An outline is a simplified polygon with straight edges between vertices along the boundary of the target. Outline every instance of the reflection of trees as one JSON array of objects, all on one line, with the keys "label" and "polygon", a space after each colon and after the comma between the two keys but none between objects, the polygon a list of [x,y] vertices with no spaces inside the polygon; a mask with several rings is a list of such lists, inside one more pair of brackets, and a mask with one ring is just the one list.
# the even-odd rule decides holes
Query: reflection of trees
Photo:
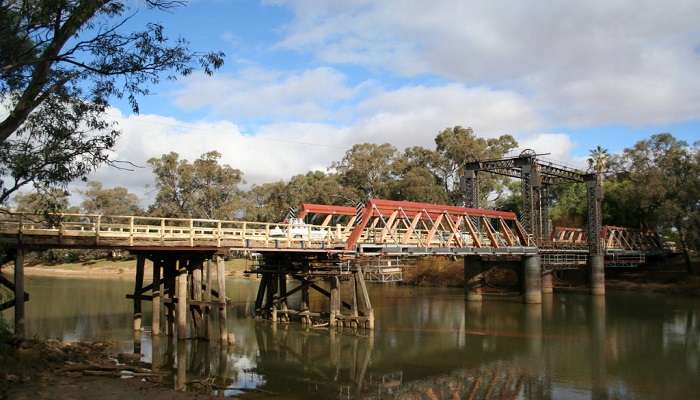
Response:
[{"label": "reflection of trees", "polygon": [[381,398],[394,398],[403,400],[422,399],[440,400],[445,399],[515,399],[522,394],[532,394],[541,392],[541,382],[533,378],[526,373],[517,369],[497,364],[497,365],[470,370],[461,370],[453,372],[447,375],[443,375],[411,382],[404,385],[391,397],[381,396]]}]

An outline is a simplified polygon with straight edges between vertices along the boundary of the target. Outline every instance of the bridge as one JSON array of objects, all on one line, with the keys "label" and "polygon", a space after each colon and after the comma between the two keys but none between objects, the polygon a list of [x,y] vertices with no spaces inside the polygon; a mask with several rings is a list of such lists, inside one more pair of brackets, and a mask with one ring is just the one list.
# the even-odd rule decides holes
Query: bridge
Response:
[{"label": "bridge", "polygon": [[[261,277],[255,304],[256,316],[276,322],[297,319],[307,325],[374,327],[374,315],[363,269],[367,259],[402,258],[437,255],[463,258],[467,300],[481,302],[485,271],[496,265],[513,267],[521,278],[523,302],[541,304],[542,293],[552,293],[552,271],[559,268],[588,268],[591,278],[591,293],[604,294],[604,266],[619,263],[640,264],[646,255],[664,251],[660,239],[652,233],[616,227],[604,227],[601,222],[602,180],[596,175],[584,175],[574,170],[541,163],[534,154],[526,153],[517,158],[474,163],[466,167],[463,181],[468,207],[391,200],[373,199],[354,207],[304,203],[286,222],[274,223],[187,218],[170,218],[59,213],[39,215],[6,211],[0,213],[0,241],[6,248],[7,261],[14,259],[14,283],[0,274],[0,283],[14,292],[15,298],[0,305],[0,309],[15,307],[15,333],[23,335],[24,303],[29,297],[24,290],[24,255],[26,251],[56,248],[127,250],[136,256],[136,275],[134,291],[126,296],[134,303],[134,331],[142,329],[142,301],[151,301],[153,313],[152,332],[156,335],[163,333],[181,338],[203,337],[227,341],[224,256],[236,251],[259,255],[257,264],[248,271]],[[589,187],[589,221],[587,230],[572,228],[547,229],[547,186],[557,179],[587,183]],[[524,214],[478,208],[478,175],[479,171],[523,178]],[[309,293],[310,289],[328,298],[328,309],[310,310]],[[294,294],[302,295],[300,308],[292,311],[287,300]],[[151,284],[144,285],[146,259],[153,264]],[[209,319],[219,320],[219,332],[210,331]]]}]

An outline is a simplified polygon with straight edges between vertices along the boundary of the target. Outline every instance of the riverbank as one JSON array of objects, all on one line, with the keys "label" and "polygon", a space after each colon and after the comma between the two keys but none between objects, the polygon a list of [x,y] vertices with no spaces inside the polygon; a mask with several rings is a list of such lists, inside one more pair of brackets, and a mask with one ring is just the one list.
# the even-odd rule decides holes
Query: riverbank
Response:
[{"label": "riverbank", "polygon": [[54,340],[41,341],[4,338],[0,344],[0,399],[35,399],[39,398],[84,399],[94,399],[99,398],[104,400],[129,399],[157,400],[176,399],[207,399],[212,397],[205,394],[177,392],[172,389],[171,380],[166,373],[154,371],[149,363],[141,362],[138,355],[113,353],[111,345],[105,342],[88,342],[66,343]]},{"label": "riverbank", "polygon": [[[638,291],[673,294],[700,297],[700,276],[692,276],[687,274],[683,265],[679,264],[670,264],[662,268],[647,269],[641,270],[635,269],[608,271],[606,279],[606,289],[613,291]],[[464,287],[463,260],[452,260],[446,257],[428,257],[417,261],[414,266],[405,270],[403,284],[410,286],[445,287]],[[511,270],[500,268],[493,268],[485,276],[487,290],[496,291],[503,289],[511,291],[517,289],[517,275]],[[559,279],[555,279],[555,290],[587,290],[586,275],[584,271],[565,271]]]},{"label": "riverbank", "polygon": [[[643,291],[696,296],[700,297],[700,277],[687,275],[680,265],[671,265],[666,269],[617,271],[609,272],[606,281],[606,289],[616,291]],[[135,260],[118,260],[100,259],[82,262],[57,264],[29,263],[25,269],[25,274],[30,277],[44,277],[100,279],[114,279],[133,280],[135,276]],[[438,287],[464,287],[463,260],[452,260],[446,257],[429,257],[416,261],[414,266],[405,270],[403,284],[409,286]],[[517,290],[517,277],[513,271],[504,269],[492,269],[486,277],[488,287]],[[572,271],[573,279],[555,280],[555,288],[563,290],[586,290],[585,276],[575,276],[578,272]],[[246,259],[232,259],[225,262],[227,276],[239,278],[248,278],[243,272],[250,266]],[[145,267],[145,276],[150,278],[152,265],[148,260]],[[3,268],[3,272],[12,274],[14,268],[10,263]]]},{"label": "riverbank", "polygon": [[[118,279],[131,280],[135,279],[135,259],[115,260],[103,259],[80,262],[55,264],[29,263],[25,266],[25,276],[54,277],[90,278],[109,279]],[[225,261],[227,276],[244,277],[244,272],[249,266],[245,259],[233,259]],[[152,263],[147,260],[145,264],[144,276],[148,277],[152,277]],[[8,264],[2,268],[3,272],[12,274],[14,270],[13,264]]]}]

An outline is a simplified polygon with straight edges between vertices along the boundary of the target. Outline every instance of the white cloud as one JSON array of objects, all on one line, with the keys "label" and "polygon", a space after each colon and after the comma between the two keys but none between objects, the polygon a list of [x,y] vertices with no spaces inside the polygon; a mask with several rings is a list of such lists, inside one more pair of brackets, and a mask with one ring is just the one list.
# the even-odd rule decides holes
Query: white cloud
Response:
[{"label": "white cloud", "polygon": [[436,0],[428,2],[420,0],[396,2],[307,0],[293,1],[274,1],[291,8],[295,16],[279,46],[311,53],[320,61],[333,64],[358,64],[410,76],[427,73],[470,85],[488,82],[529,94],[553,125],[567,124],[584,125],[617,122],[631,125],[685,120],[700,117],[700,55],[697,50],[700,40],[700,2],[692,0],[659,2],[655,0],[597,0],[582,2],[561,1],[532,3],[517,0],[496,2]]},{"label": "white cloud", "polygon": [[[541,127],[541,122],[525,97],[509,91],[491,90],[485,87],[469,88],[456,83],[433,87],[421,86],[404,87],[394,90],[381,90],[363,100],[353,112],[352,122],[340,125],[323,122],[297,122],[286,120],[264,124],[252,132],[246,132],[230,120],[223,119],[187,123],[173,118],[154,115],[125,115],[114,109],[111,113],[123,132],[115,150],[114,159],[126,160],[145,167],[149,158],[171,151],[177,152],[184,158],[191,160],[210,150],[216,150],[223,154],[222,161],[243,171],[248,185],[283,179],[311,170],[325,170],[355,143],[366,142],[380,143],[389,142],[400,149],[416,145],[433,148],[435,135],[442,129],[456,125],[472,126],[479,135],[491,137],[508,133],[523,141],[524,146],[535,146],[565,157],[572,146],[565,135],[557,134],[540,135],[536,133]],[[110,186],[119,185],[128,187],[148,202],[153,198],[153,177],[148,167],[134,171],[120,171],[106,165],[90,177]]]},{"label": "white cloud", "polygon": [[331,68],[321,67],[294,73],[274,71],[257,67],[243,68],[237,75],[218,74],[211,78],[199,73],[186,80],[183,87],[176,96],[175,101],[178,106],[188,109],[205,108],[218,117],[243,118],[288,119],[305,121],[312,120],[323,120],[329,118],[328,107],[355,95],[355,90],[346,84],[344,75]]}]

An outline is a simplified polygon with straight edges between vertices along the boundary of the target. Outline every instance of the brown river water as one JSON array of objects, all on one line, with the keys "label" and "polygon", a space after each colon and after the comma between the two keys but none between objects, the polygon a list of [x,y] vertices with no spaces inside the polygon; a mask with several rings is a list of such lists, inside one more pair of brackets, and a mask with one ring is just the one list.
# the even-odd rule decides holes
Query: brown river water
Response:
[{"label": "brown river water", "polygon": [[131,303],[124,297],[134,285],[129,281],[29,277],[26,285],[32,299],[27,305],[27,329],[30,336],[68,340],[108,340],[116,342],[119,351],[140,351],[145,361],[154,361],[154,367],[167,371],[173,386],[182,390],[210,390],[217,394],[246,398],[347,399],[700,399],[700,299],[645,293],[608,293],[605,299],[570,293],[545,297],[542,306],[522,305],[515,299],[488,299],[482,304],[465,303],[462,290],[379,285],[369,285],[376,318],[375,331],[307,329],[296,323],[274,325],[248,317],[257,287],[257,280],[229,279],[227,293],[234,303],[229,310],[229,329],[236,337],[236,345],[223,349],[203,341],[187,341],[183,344],[169,343],[166,337],[152,338],[149,331],[150,314],[144,316],[145,331],[135,336],[131,329]]}]

